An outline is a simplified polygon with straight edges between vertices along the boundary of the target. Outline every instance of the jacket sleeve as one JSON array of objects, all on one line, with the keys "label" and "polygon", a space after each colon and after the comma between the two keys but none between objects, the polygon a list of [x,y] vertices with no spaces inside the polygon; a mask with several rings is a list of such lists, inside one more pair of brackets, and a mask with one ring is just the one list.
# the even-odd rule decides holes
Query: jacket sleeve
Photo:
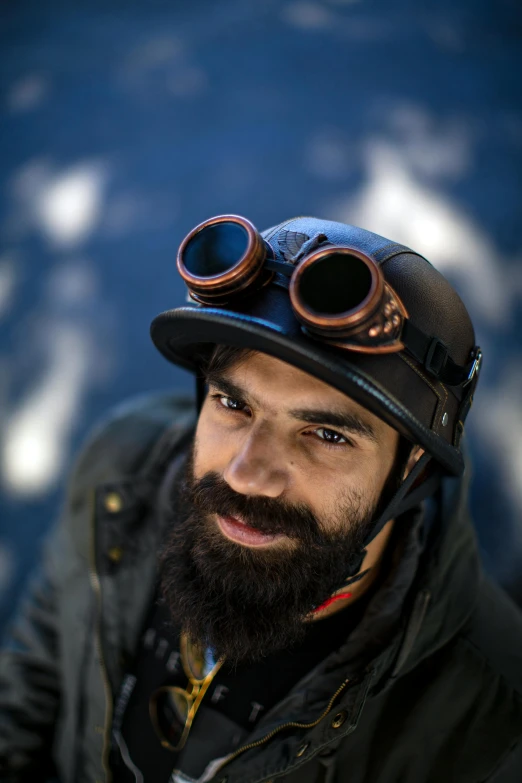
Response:
[{"label": "jacket sleeve", "polygon": [[58,576],[62,570],[59,565],[66,555],[64,529],[58,526],[48,537],[41,565],[31,580],[7,633],[0,656],[0,780],[19,783],[30,778],[44,781],[55,773],[51,759],[54,730],[60,702],[60,649],[58,629],[58,599],[59,591]]}]

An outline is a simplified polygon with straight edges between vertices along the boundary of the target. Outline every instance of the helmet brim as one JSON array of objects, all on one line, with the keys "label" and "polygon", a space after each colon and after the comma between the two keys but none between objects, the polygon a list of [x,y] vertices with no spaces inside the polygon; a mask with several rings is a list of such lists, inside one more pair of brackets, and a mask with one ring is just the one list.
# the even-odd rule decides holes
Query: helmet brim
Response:
[{"label": "helmet brim", "polygon": [[299,329],[290,332],[276,324],[261,318],[224,309],[189,305],[164,312],[156,317],[151,325],[151,336],[155,345],[167,360],[192,372],[198,372],[195,359],[201,344],[221,344],[247,348],[265,353],[288,363],[336,388],[366,408],[411,441],[426,449],[449,474],[460,475],[464,469],[464,460],[461,452],[424,425],[394,396],[356,364],[357,357],[349,352],[328,349],[323,343],[317,344]]}]

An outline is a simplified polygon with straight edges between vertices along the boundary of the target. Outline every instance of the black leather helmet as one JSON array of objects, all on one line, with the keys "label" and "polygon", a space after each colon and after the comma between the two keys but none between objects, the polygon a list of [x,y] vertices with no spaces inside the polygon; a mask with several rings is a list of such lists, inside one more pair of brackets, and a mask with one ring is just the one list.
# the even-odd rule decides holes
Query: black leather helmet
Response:
[{"label": "black leather helmet", "polygon": [[[446,474],[459,475],[465,467],[460,445],[464,422],[472,401],[482,356],[476,344],[473,326],[465,306],[452,286],[426,259],[414,251],[368,231],[346,224],[309,217],[292,218],[258,235],[247,220],[226,215],[200,224],[183,242],[177,266],[189,276],[193,256],[213,263],[212,248],[218,226],[232,225],[225,255],[242,254],[247,242],[237,249],[234,222],[239,231],[249,232],[249,249],[257,256],[259,282],[236,294],[225,293],[205,301],[204,288],[194,288],[198,300],[156,316],[151,326],[151,337],[158,350],[171,362],[196,372],[194,357],[205,343],[222,344],[251,348],[274,356],[320,379],[351,397],[426,451]],[[305,326],[289,297],[289,275],[315,250],[327,250],[333,247],[354,251],[336,259],[337,271],[357,259],[376,266],[408,316],[399,323],[407,347],[391,352],[376,352],[356,345],[353,351],[343,344],[343,336],[328,341]],[[326,297],[337,294],[330,277]],[[225,267],[214,267],[206,274],[215,275]]]}]

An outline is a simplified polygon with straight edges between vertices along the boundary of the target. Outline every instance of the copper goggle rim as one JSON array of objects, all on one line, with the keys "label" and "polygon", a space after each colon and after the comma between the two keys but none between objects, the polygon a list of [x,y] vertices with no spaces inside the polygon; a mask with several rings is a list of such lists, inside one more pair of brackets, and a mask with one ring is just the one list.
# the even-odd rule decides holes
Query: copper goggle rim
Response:
[{"label": "copper goggle rim", "polygon": [[[263,239],[252,223],[245,218],[235,215],[222,215],[210,219],[199,224],[186,236],[179,248],[176,261],[178,270],[188,287],[191,293],[196,299],[201,298],[204,303],[207,297],[210,303],[213,299],[227,294],[234,295],[249,287],[259,274],[262,268],[266,253]],[[228,270],[215,275],[203,276],[193,275],[186,267],[183,260],[184,253],[188,245],[197,234],[210,227],[222,223],[232,223],[238,225],[247,232],[247,247],[242,257]]]},{"label": "copper goggle rim", "polygon": [[[336,341],[336,331],[339,339],[350,336],[342,333],[348,328],[351,332],[355,331],[378,311],[385,288],[389,288],[378,265],[371,257],[352,247],[331,245],[306,255],[295,268],[290,280],[289,293],[294,312],[304,325],[331,344],[343,349],[366,353],[387,353],[396,352],[404,348],[402,341],[396,339],[392,343],[368,346]],[[264,240],[253,224],[244,217],[231,214],[211,218],[199,224],[184,239],[177,253],[177,268],[188,287],[192,298],[205,305],[226,304],[225,298],[232,297],[248,288],[261,273],[266,255]],[[355,256],[365,263],[370,272],[372,280],[369,292],[360,304],[348,311],[331,316],[315,311],[301,303],[297,289],[300,277],[312,264],[334,253],[338,253]],[[216,224],[229,222],[238,225],[246,231],[248,242],[244,254],[229,270],[215,275],[199,276],[190,273],[183,262],[183,255],[190,241],[201,231]],[[403,317],[408,317],[407,311],[398,296],[391,290]],[[269,282],[274,275],[270,274],[265,283]]]},{"label": "copper goggle rim", "polygon": [[[223,663],[222,659],[218,660],[213,666],[211,670],[202,677],[195,677],[188,664],[189,656],[188,652],[189,642],[187,635],[182,633],[180,639],[180,648],[182,665],[189,682],[186,688],[164,685],[157,689],[151,696],[149,702],[149,714],[157,735],[163,747],[177,751],[181,750],[184,746],[196,714],[207,691]],[[186,697],[188,711],[178,744],[174,745],[166,739],[160,726],[157,715],[158,708],[157,703],[159,693],[174,690]],[[186,691],[190,684],[191,692]],[[193,694],[196,688],[198,689],[196,695]]]},{"label": "copper goggle rim", "polygon": [[[360,251],[351,247],[331,245],[313,252],[302,260],[293,274],[290,282],[289,293],[292,305],[299,318],[307,327],[328,330],[333,338],[333,332],[342,330],[347,327],[355,328],[366,321],[375,313],[382,298],[384,290],[384,279],[382,273],[377,265],[371,258]],[[369,292],[360,304],[350,310],[334,315],[327,315],[313,310],[309,307],[302,304],[298,290],[301,277],[308,268],[320,260],[334,254],[350,255],[356,257],[365,263],[370,272],[372,280]]]},{"label": "copper goggle rim", "polygon": [[[149,702],[149,715],[157,736],[164,748],[175,751],[181,750],[184,745],[194,717],[191,713],[195,703],[196,699],[190,700],[190,694],[186,693],[183,688],[175,686],[160,686],[151,696]],[[186,718],[180,736],[179,740],[175,745],[168,740],[160,726],[158,718],[158,707],[157,705],[159,693],[175,689],[180,693],[184,692],[186,697],[188,709]]]}]

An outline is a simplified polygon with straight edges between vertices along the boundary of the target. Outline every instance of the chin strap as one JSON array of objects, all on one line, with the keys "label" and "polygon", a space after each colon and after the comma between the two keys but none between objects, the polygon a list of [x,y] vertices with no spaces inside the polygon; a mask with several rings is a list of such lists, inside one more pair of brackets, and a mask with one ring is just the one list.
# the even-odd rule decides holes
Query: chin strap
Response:
[{"label": "chin strap", "polygon": [[387,522],[413,508],[426,498],[432,495],[438,487],[440,480],[440,473],[436,471],[418,486],[411,489],[431,459],[430,454],[424,453],[398,488],[383,511],[377,519],[364,540],[359,559],[354,565],[340,589],[344,588],[362,579],[371,569],[361,570],[362,564],[366,555],[366,547],[381,531]]},{"label": "chin strap", "polygon": [[367,535],[363,543],[364,548],[379,534],[388,521],[412,509],[423,500],[433,494],[439,484],[440,478],[438,471],[435,472],[415,488],[411,489],[432,458],[425,452],[416,463],[408,475],[403,481]]},{"label": "chin strap", "polygon": [[431,459],[430,454],[424,453],[398,488],[376,521],[364,540],[362,549],[357,560],[352,567],[347,577],[339,587],[342,592],[333,593],[326,601],[312,610],[314,614],[328,607],[336,601],[351,597],[352,593],[346,591],[347,587],[357,582],[367,575],[371,569],[361,570],[366,553],[366,547],[381,531],[388,521],[413,508],[423,500],[432,495],[438,487],[440,480],[440,473],[436,471],[418,486],[411,489]]}]

